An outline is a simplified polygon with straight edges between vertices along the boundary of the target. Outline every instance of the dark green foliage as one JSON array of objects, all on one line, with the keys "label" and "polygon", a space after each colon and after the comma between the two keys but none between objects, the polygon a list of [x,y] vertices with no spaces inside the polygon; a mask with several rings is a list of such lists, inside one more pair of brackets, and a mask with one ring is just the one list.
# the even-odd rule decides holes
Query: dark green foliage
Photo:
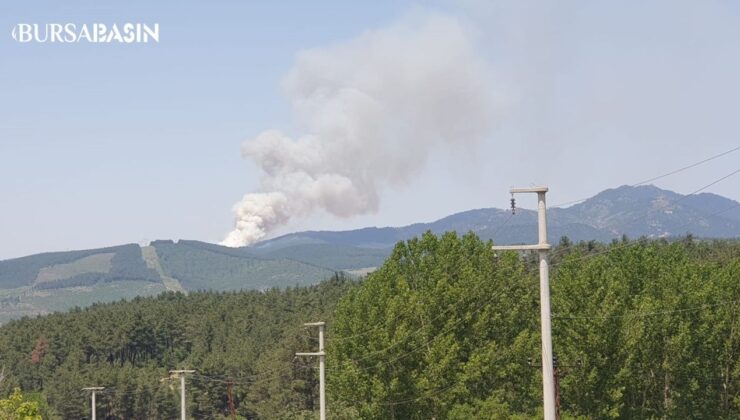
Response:
[{"label": "dark green foliage", "polygon": [[142,257],[142,252],[140,246],[133,244],[121,246],[111,260],[112,266],[110,272],[100,281],[135,280],[144,280],[156,282],[160,281],[159,275],[153,270],[148,268]]},{"label": "dark green foliage", "polygon": [[48,401],[53,418],[71,419],[89,417],[89,396],[80,390],[87,386],[104,386],[108,389],[98,395],[98,418],[136,419],[155,418],[175,418],[179,412],[179,381],[167,379],[168,370],[187,367],[197,369],[197,374],[188,379],[189,410],[209,417],[227,414],[228,403],[224,378],[234,377],[234,397],[240,415],[257,414],[269,419],[274,412],[290,419],[294,413],[310,411],[314,404],[315,360],[294,360],[294,352],[309,350],[316,346],[302,325],[307,320],[328,319],[338,299],[355,284],[338,275],[317,286],[283,290],[219,293],[196,292],[189,295],[167,293],[154,298],[137,298],[130,302],[94,305],[86,309],[11,322],[0,328],[0,367],[4,368],[6,377],[0,385],[0,395],[8,395],[16,385],[26,392],[41,391]]},{"label": "dark green foliage", "polygon": [[377,248],[365,248],[346,245],[314,244],[304,244],[284,247],[274,250],[270,248],[265,249],[257,248],[250,251],[255,255],[273,259],[288,259],[325,267],[330,267],[337,270],[348,270],[381,266],[391,251],[391,247]]}]

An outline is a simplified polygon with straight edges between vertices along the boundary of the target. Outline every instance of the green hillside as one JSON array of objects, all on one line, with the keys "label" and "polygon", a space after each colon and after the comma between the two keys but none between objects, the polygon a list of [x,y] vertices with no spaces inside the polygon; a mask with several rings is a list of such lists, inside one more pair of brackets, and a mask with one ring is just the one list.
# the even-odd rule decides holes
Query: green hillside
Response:
[{"label": "green hillside", "polygon": [[[264,289],[314,284],[330,277],[345,266],[352,266],[352,261],[337,268],[320,264],[341,261],[346,252],[335,257],[313,252],[284,250],[278,253],[259,255],[245,249],[235,249],[194,241],[155,241],[150,246],[142,248],[135,244],[89,250],[41,254],[0,262],[0,323],[26,316],[31,316],[66,310],[76,306],[85,307],[97,302],[111,302],[119,299],[140,296],[152,296],[167,290],[184,292],[202,290],[222,291]],[[383,257],[379,254],[368,259],[359,254],[353,258],[358,262],[379,265]]]},{"label": "green hillside", "polygon": [[86,286],[101,282],[105,282],[125,280],[141,280],[159,282],[159,276],[147,267],[142,258],[140,248],[136,243],[112,247],[78,251],[59,252],[40,254],[10,260],[0,261],[0,289],[10,289],[22,287],[31,287],[49,289],[77,286]]},{"label": "green hillside", "polygon": [[239,249],[235,249],[194,241],[180,241],[176,243],[169,241],[156,241],[151,244],[156,248],[162,267],[167,274],[177,279],[186,290],[214,290],[219,291],[236,290],[267,289],[274,287],[282,287],[314,284],[333,275],[336,270],[285,258],[263,258],[252,256]]},{"label": "green hillside", "polygon": [[134,243],[121,246],[80,251],[48,253],[4,261],[0,261],[0,324],[23,316],[31,316],[65,310],[78,306],[84,307],[96,302],[111,302],[119,299],[155,295],[165,290],[158,274],[147,266],[143,259],[140,247]]},{"label": "green hillside", "polygon": [[302,244],[273,249],[269,248],[265,249],[259,248],[249,249],[253,254],[261,257],[275,259],[289,259],[323,267],[329,267],[339,270],[354,270],[380,266],[390,254],[392,247],[378,248],[367,248],[326,244]]}]

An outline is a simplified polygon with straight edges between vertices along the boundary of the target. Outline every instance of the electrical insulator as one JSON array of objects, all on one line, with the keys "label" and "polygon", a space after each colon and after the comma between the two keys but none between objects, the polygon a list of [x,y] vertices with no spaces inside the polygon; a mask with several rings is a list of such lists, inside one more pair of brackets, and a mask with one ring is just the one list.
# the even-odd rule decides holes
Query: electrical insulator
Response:
[{"label": "electrical insulator", "polygon": [[515,199],[513,196],[510,201],[511,203],[511,210],[513,216],[515,213],[516,206]]}]

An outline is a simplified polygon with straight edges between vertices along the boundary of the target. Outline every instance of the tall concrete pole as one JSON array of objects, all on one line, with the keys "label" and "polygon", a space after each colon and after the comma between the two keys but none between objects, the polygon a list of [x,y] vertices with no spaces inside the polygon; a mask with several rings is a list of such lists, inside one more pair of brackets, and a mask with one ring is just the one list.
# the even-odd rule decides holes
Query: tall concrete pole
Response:
[{"label": "tall concrete pole", "polygon": [[181,401],[181,420],[186,420],[186,410],[185,387],[185,374],[192,373],[196,370],[171,370],[170,373],[178,375],[180,379]]},{"label": "tall concrete pole", "polygon": [[537,193],[538,199],[538,243],[534,245],[494,246],[493,250],[537,250],[539,255],[540,293],[541,315],[542,363],[544,420],[556,420],[555,397],[555,388],[553,372],[550,299],[549,276],[549,268],[547,256],[550,246],[547,242],[546,203],[545,197],[548,187],[533,187],[531,188],[514,188],[510,190],[511,194],[520,193]]},{"label": "tall concrete pole", "polygon": [[87,387],[82,390],[91,391],[91,416],[92,420],[96,420],[96,392],[105,388],[103,387]]},{"label": "tall concrete pole", "polygon": [[325,322],[314,322],[310,323],[304,323],[305,326],[319,326],[319,352],[315,353],[296,353],[297,356],[319,356],[319,372],[320,390],[319,394],[320,406],[320,420],[326,420],[325,388],[325,359],[324,342]]},{"label": "tall concrete pole", "polygon": [[185,389],[185,375],[181,373],[180,377],[181,399],[181,418],[182,420],[186,420],[186,410]]},{"label": "tall concrete pole", "polygon": [[319,351],[320,355],[319,358],[320,372],[319,370],[320,378],[320,420],[326,420],[325,392],[325,362],[324,339],[324,333],[325,325],[322,323],[319,327]]},{"label": "tall concrete pole", "polygon": [[541,324],[542,346],[543,384],[545,420],[555,420],[556,416],[555,403],[555,390],[552,351],[551,322],[550,292],[549,281],[549,266],[547,256],[549,248],[547,241],[546,206],[545,195],[547,190],[538,192],[538,228],[539,238],[538,245],[543,246],[539,251],[540,273]]}]

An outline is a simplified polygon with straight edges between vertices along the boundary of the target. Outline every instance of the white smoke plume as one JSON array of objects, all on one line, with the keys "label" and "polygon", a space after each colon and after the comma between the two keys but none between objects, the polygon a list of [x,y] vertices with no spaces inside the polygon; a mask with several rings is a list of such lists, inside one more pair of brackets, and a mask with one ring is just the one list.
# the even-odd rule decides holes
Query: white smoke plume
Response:
[{"label": "white smoke plume", "polygon": [[283,82],[284,91],[291,104],[297,122],[306,134],[292,139],[279,130],[267,130],[242,145],[242,154],[256,163],[264,173],[261,183],[262,192],[247,194],[234,206],[236,225],[221,245],[237,247],[255,242],[295,216],[304,216],[320,209],[340,218],[377,211],[379,207],[379,192],[384,186],[406,183],[424,167],[429,151],[438,146],[458,147],[480,141],[488,131],[490,115],[486,72],[469,36],[457,19],[440,16],[431,16],[366,33],[345,43],[301,52]]}]

